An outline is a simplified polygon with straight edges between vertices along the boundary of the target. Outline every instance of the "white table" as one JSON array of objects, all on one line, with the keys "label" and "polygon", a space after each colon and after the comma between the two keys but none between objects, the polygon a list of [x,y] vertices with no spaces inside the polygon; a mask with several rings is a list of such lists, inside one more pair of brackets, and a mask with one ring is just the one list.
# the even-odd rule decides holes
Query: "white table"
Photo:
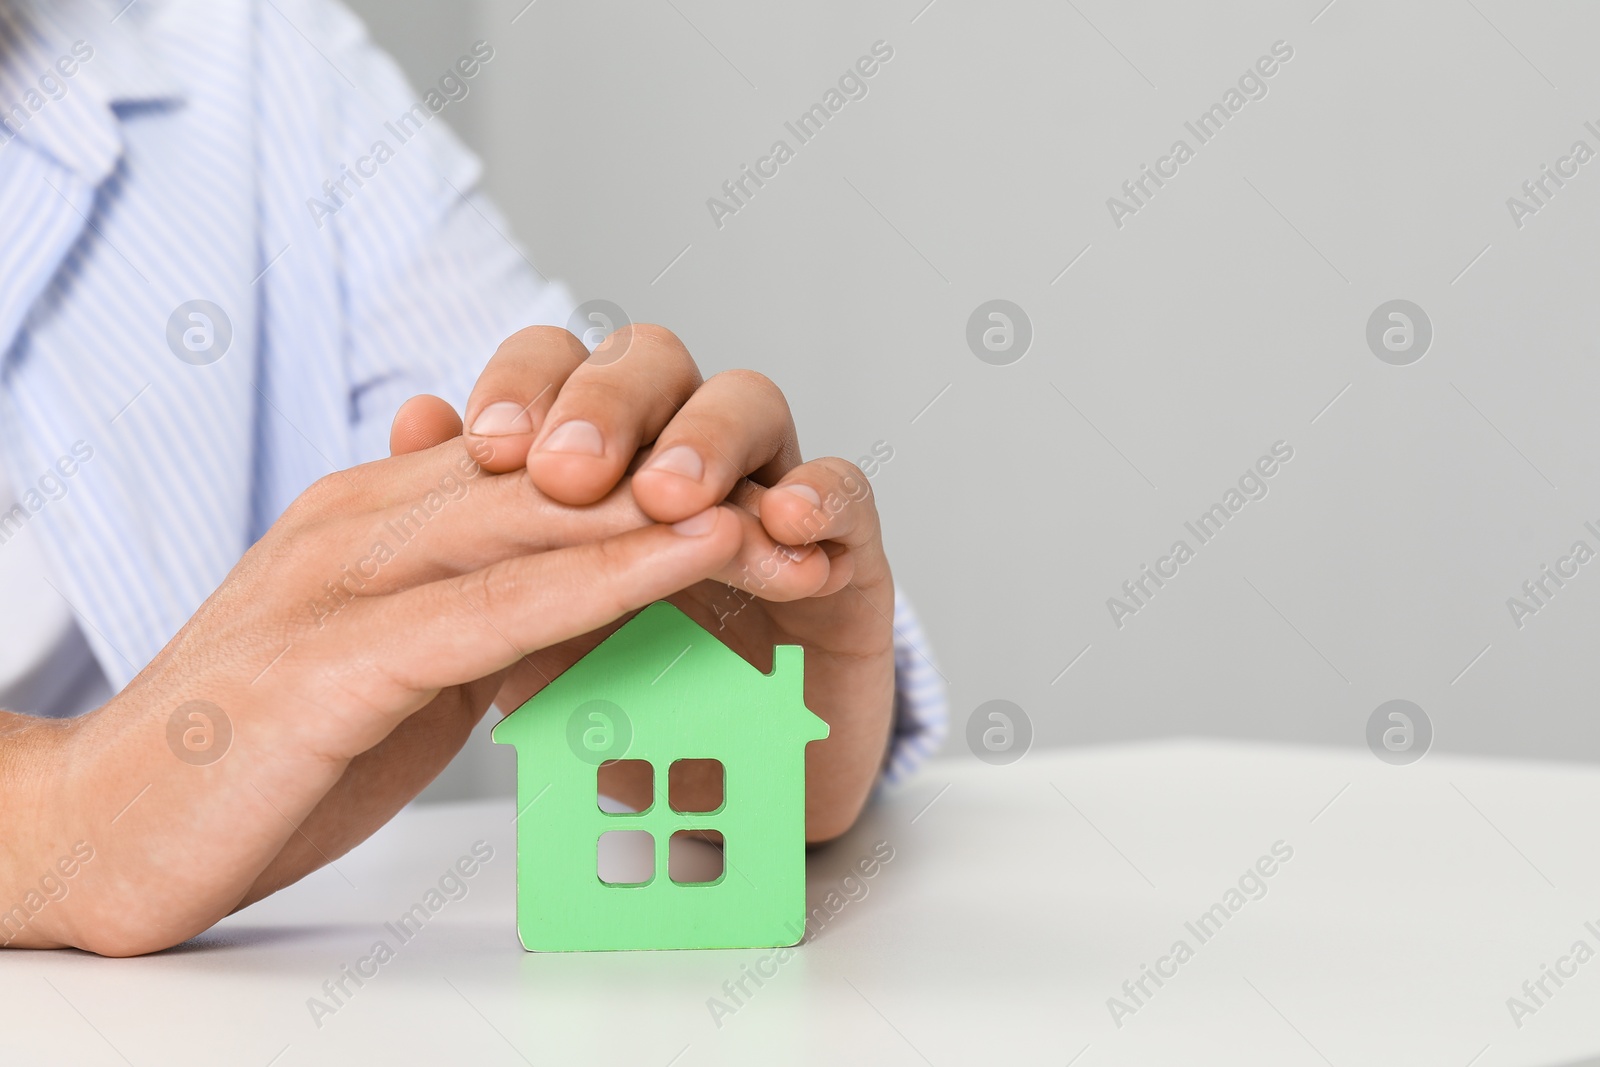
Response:
[{"label": "white table", "polygon": [[[511,802],[413,808],[347,858],[174,951],[138,960],[105,960],[74,952],[0,954],[0,1063],[275,1065],[384,1063],[867,1064],[1073,1063],[1079,1066],[1174,1064],[1567,1066],[1600,1051],[1600,958],[1588,962],[1517,1029],[1505,1003],[1580,936],[1600,950],[1600,860],[1600,770],[1430,757],[1411,767],[1388,767],[1364,752],[1187,742],[1032,754],[1016,765],[994,768],[967,758],[936,763],[916,782],[879,802],[848,837],[810,859],[810,899],[820,904],[856,861],[887,840],[895,856],[781,967],[764,952],[525,954],[514,937]],[[366,983],[316,1026],[306,1001],[393,932],[385,929],[481,838],[495,857]],[[1294,855],[1203,945],[1185,928],[1280,839]],[[1118,1029],[1106,1001],[1182,937],[1195,953]],[[718,1026],[707,1001],[757,963],[774,974]]]}]

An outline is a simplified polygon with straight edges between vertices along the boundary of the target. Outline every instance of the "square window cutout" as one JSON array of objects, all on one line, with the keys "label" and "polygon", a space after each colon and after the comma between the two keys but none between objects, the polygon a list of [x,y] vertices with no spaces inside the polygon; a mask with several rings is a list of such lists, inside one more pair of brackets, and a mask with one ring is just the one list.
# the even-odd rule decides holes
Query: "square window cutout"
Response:
[{"label": "square window cutout", "polygon": [[[629,759],[607,760],[597,768],[597,806],[608,814],[619,815],[643,814],[654,806],[654,786],[653,767],[647,760]],[[607,795],[605,781],[610,781],[613,792],[645,798],[643,807],[636,811],[628,810],[618,798]]]},{"label": "square window cutout", "polygon": [[725,872],[724,836],[717,830],[681,830],[672,834],[669,840],[668,873],[674,883],[682,885],[708,885],[720,882]]},{"label": "square window cutout", "polygon": [[629,886],[648,884],[653,878],[655,867],[655,845],[653,836],[648,831],[629,830],[625,831],[608,831],[600,835],[597,845],[597,872],[600,881],[608,885]]},{"label": "square window cutout", "polygon": [[715,812],[723,806],[725,795],[725,772],[721,761],[713,759],[680,759],[670,764],[668,776],[668,797],[671,810],[682,813],[704,813]]}]

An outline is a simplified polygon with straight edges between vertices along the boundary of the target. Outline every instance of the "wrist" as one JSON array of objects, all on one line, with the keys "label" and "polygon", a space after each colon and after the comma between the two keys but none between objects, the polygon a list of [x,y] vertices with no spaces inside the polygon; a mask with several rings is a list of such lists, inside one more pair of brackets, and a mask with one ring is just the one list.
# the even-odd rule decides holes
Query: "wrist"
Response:
[{"label": "wrist", "polygon": [[69,783],[75,767],[79,767],[83,720],[55,720],[0,713],[0,750],[0,796],[11,809],[29,816],[11,821],[0,844],[0,946],[44,948],[59,947],[72,943],[62,930],[65,913],[60,904],[71,891],[64,872],[76,874],[81,862],[72,853],[71,827],[82,824],[77,814],[82,794]]}]

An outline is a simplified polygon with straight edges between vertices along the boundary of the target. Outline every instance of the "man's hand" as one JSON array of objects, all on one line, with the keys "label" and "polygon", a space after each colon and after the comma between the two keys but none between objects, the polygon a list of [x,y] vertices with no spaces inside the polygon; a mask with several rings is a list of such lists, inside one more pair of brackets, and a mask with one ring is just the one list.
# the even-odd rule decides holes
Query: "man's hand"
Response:
[{"label": "man's hand", "polygon": [[[594,360],[565,330],[526,330],[506,342],[480,381],[468,410],[472,435],[442,400],[417,397],[396,416],[390,459],[328,476],[300,497],[152,663],[108,705],[78,720],[55,722],[0,714],[0,806],[12,812],[0,851],[0,900],[15,900],[79,840],[95,850],[74,878],[70,895],[45,907],[6,943],[19,947],[76,946],[111,956],[169,947],[344,854],[407,803],[457,752],[493,698],[508,711],[584,654],[642,605],[668,597],[761,668],[781,642],[806,647],[806,701],[834,730],[808,751],[808,837],[822,841],[852,823],[881,764],[893,702],[892,588],[865,477],[839,459],[801,464],[786,404],[768,380],[742,371],[703,381],[679,342],[659,327],[635,327],[612,354]],[[232,731],[220,758],[184,750],[190,726]],[[637,785],[617,776],[613,792],[627,800]]]},{"label": "man's hand", "polygon": [[[613,334],[592,356],[567,331],[539,326],[519,332],[501,346],[478,381],[467,408],[468,443],[488,469],[514,472],[522,466],[539,493],[572,506],[590,505],[626,487],[645,516],[659,523],[675,523],[723,501],[735,504],[745,548],[738,566],[668,598],[762,670],[769,669],[773,645],[795,643],[805,648],[805,703],[832,726],[829,739],[809,745],[807,768],[807,839],[818,842],[839,835],[855,821],[884,759],[893,706],[893,586],[868,479],[852,464],[834,457],[802,462],[793,421],[781,391],[762,374],[733,370],[705,380],[680,340],[664,328],[638,324]],[[510,676],[498,703],[509,712],[605,634],[598,633],[538,655]],[[434,399],[410,408],[409,445],[430,444],[458,427]],[[607,785],[623,800],[638,799],[635,784],[614,773]]]},{"label": "man's hand", "polygon": [[7,940],[16,947],[74,946],[109,955],[133,955],[180,943],[235,910],[332,861],[381,825],[449,762],[508,676],[530,651],[558,648],[655,600],[719,574],[731,580],[742,567],[740,553],[759,549],[742,528],[747,515],[725,506],[702,509],[674,524],[654,524],[621,490],[576,509],[541,494],[524,474],[485,474],[457,437],[430,448],[327,476],[296,501],[157,657],[111,703],[80,719],[60,723],[0,714],[0,800],[6,831],[0,846],[0,901],[19,901],[80,840],[94,853],[74,876],[70,894],[43,907]]}]

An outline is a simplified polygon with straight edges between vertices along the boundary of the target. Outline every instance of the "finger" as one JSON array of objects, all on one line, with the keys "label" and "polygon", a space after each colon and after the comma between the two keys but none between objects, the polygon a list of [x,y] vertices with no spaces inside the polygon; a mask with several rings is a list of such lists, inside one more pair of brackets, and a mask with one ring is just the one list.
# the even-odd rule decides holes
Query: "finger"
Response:
[{"label": "finger", "polygon": [[832,540],[852,549],[876,544],[880,535],[878,515],[868,479],[855,465],[834,456],[806,463],[789,471],[779,482],[761,496],[757,504],[763,527],[775,540],[795,546]]},{"label": "finger", "polygon": [[835,577],[832,562],[824,546],[792,546],[777,541],[770,537],[757,516],[741,508],[733,508],[740,524],[742,537],[740,551],[732,561],[712,576],[716,580],[743,592],[771,602],[786,602],[814,596]]},{"label": "finger", "polygon": [[469,446],[485,469],[500,473],[523,466],[534,438],[567,378],[590,354],[573,334],[559,327],[536,326],[519,331],[501,344],[477,381],[468,402],[466,422]]},{"label": "finger", "polygon": [[391,426],[390,439],[390,455],[402,455],[427,449],[459,436],[462,432],[463,425],[460,417],[448,402],[437,396],[422,394],[406,401],[397,412]]},{"label": "finger", "polygon": [[752,371],[740,370],[716,374],[691,395],[659,435],[649,458],[633,476],[634,493],[642,509],[656,521],[673,522],[725,499],[743,476],[764,484],[775,482],[799,462],[799,449],[792,415],[781,391],[768,377]]},{"label": "finger", "polygon": [[889,581],[889,569],[882,545],[879,517],[868,479],[855,465],[834,456],[806,463],[790,471],[777,485],[763,493],[755,504],[764,529],[775,539],[798,546],[815,545],[827,554],[830,569],[827,578],[810,596],[826,598],[852,582],[859,588]]},{"label": "finger", "polygon": [[670,331],[658,326],[635,324],[613,334],[595,354],[614,349],[608,358],[592,360],[575,369],[562,386],[527,457],[527,468],[536,485],[550,497],[571,504],[586,504],[604,497],[621,478],[640,446],[652,440],[701,383],[700,373],[684,346]]},{"label": "finger", "polygon": [[[328,523],[298,535],[299,558],[326,569],[325,559],[337,559],[343,564],[336,573],[304,575],[319,589],[331,578],[335,588],[311,606],[318,619],[342,610],[352,598],[380,596],[454,575],[463,575],[505,559],[597,541],[652,524],[633,499],[630,480],[622,482],[598,503],[577,507],[554,501],[540,492],[522,470],[465,480],[447,469],[436,485],[390,507]],[[711,576],[716,580],[761,592],[767,599],[786,600],[810,595],[828,575],[827,558],[810,545],[797,549],[774,542],[763,527],[753,505],[730,508],[739,526],[740,548],[734,559]],[[748,491],[734,497],[749,500]]]},{"label": "finger", "polygon": [[[427,447],[414,439],[409,443],[421,446],[344,470],[337,470],[317,480],[292,502],[285,515],[291,524],[303,527],[341,519],[351,514],[366,513],[411,502],[440,487],[445,478],[472,481],[486,474],[471,454],[468,438],[457,436]],[[391,446],[396,445],[395,432],[391,431]],[[438,432],[436,426],[423,432]]]},{"label": "finger", "polygon": [[425,485],[387,507],[334,517],[296,532],[294,555],[282,562],[324,593],[310,607],[318,619],[343,610],[354,598],[371,598],[478,570],[503,560],[601,540],[652,524],[632,500],[625,483],[600,502],[579,508],[553,501],[533,487],[524,470],[467,479],[446,468],[432,485]]},{"label": "finger", "polygon": [[[654,525],[606,540],[501,562],[459,578],[447,579],[367,602],[351,615],[343,643],[353,669],[376,686],[384,679],[401,686],[398,703],[408,694],[425,693],[480,678],[515,663],[528,652],[568,640],[707,578],[732,559],[739,547],[740,531],[732,509],[717,507],[672,526]],[[391,724],[374,724],[380,738]]]}]

